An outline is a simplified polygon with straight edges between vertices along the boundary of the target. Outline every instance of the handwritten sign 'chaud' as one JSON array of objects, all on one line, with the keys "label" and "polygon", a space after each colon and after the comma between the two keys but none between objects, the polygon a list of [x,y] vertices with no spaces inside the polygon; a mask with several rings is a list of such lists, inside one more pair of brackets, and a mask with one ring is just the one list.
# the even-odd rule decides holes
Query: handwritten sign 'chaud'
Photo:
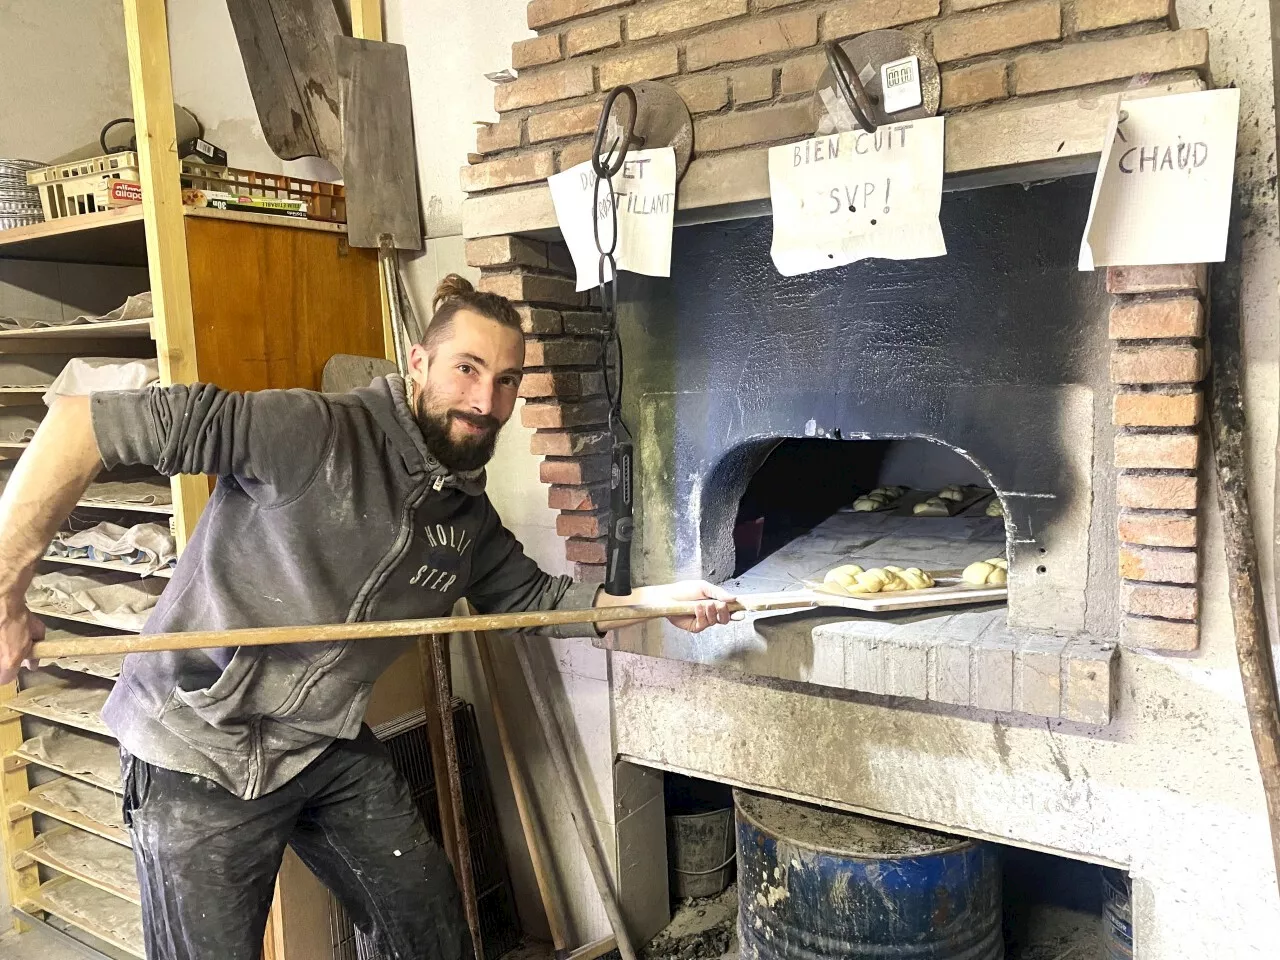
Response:
[{"label": "handwritten sign 'chaud'", "polygon": [[1081,270],[1107,265],[1141,265],[1218,262],[1225,258],[1239,109],[1239,90],[1228,89],[1122,101],[1106,136],[1079,260]]},{"label": "handwritten sign 'chaud'", "polygon": [[671,249],[675,207],[676,170],[674,149],[669,147],[630,151],[620,170],[611,179],[611,189],[603,183],[596,190],[596,173],[588,160],[548,179],[557,219],[575,265],[578,292],[599,284],[600,256],[596,244],[593,222],[598,222],[601,240],[607,247],[612,235],[612,218],[617,213],[618,241],[614,256],[619,270],[659,277],[670,276]]},{"label": "handwritten sign 'chaud'", "polygon": [[836,134],[769,149],[769,169],[774,232],[771,253],[779,272],[788,276],[842,265],[870,257],[909,259],[944,255],[946,251],[939,221],[943,167],[943,118],[937,117],[883,126],[872,133],[858,131]]}]

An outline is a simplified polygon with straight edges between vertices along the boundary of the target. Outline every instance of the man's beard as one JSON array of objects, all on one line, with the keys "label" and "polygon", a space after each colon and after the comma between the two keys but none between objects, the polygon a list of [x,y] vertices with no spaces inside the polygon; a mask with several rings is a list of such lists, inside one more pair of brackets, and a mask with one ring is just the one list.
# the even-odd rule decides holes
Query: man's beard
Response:
[{"label": "man's beard", "polygon": [[[481,468],[492,458],[501,422],[492,416],[473,414],[455,410],[431,410],[428,406],[429,394],[427,388],[421,388],[414,402],[414,414],[429,450],[444,467],[455,472],[469,472]],[[487,432],[456,439],[450,434],[454,419],[483,428]]]}]

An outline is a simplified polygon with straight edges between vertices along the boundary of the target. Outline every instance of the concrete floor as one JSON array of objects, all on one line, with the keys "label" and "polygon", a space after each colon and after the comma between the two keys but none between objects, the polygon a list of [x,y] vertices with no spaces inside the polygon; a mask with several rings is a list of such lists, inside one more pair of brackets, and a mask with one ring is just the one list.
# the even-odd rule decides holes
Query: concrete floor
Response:
[{"label": "concrete floor", "polygon": [[0,937],[0,960],[85,960],[85,955],[79,951],[61,944],[49,937],[33,931],[20,935],[11,932]]}]

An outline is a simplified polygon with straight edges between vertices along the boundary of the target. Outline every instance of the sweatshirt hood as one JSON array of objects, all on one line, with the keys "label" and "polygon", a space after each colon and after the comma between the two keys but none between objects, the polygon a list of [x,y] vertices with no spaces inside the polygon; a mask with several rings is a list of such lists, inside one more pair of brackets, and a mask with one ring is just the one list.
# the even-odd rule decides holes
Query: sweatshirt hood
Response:
[{"label": "sweatshirt hood", "polygon": [[430,451],[408,401],[407,384],[401,374],[389,374],[375,379],[368,387],[358,388],[353,392],[369,410],[395,446],[410,473],[425,473],[442,481],[442,485],[455,487],[470,496],[479,496],[485,492],[486,474],[483,467],[473,471],[450,471]]}]

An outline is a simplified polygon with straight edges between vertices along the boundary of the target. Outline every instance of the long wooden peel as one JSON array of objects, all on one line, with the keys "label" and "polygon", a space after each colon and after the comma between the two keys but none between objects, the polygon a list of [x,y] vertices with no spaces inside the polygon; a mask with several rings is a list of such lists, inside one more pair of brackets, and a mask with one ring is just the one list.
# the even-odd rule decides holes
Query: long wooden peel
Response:
[{"label": "long wooden peel", "polygon": [[[334,624],[254,628],[46,640],[33,644],[32,659],[52,659],[60,657],[320,642],[347,641],[480,631],[525,630],[557,625],[599,624],[607,628],[610,623],[694,615],[698,605],[693,600],[666,604],[595,608],[587,610],[558,610]],[[812,598],[802,593],[791,599],[765,594],[758,602],[745,595],[729,605],[733,611],[759,611],[810,608],[816,605]]]}]

